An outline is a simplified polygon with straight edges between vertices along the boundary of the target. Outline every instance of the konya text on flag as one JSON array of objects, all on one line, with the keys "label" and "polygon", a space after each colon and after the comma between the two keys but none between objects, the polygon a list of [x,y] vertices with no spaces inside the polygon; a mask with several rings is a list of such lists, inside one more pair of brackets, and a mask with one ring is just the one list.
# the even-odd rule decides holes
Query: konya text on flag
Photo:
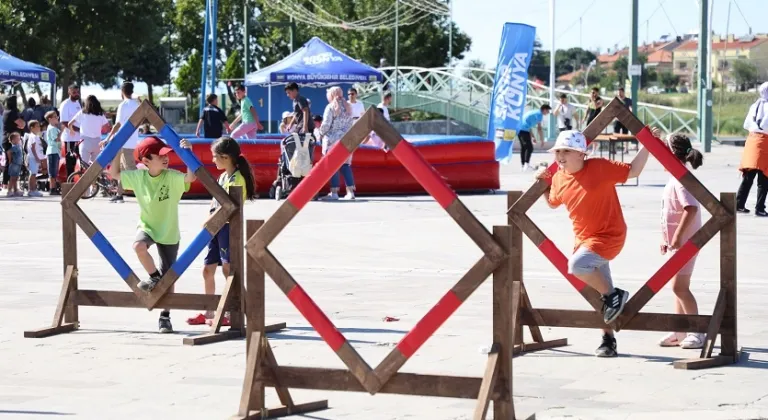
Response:
[{"label": "konya text on flag", "polygon": [[535,37],[535,28],[528,25],[516,23],[506,23],[503,29],[490,107],[488,136],[493,138],[495,143],[495,156],[497,161],[508,164],[513,152],[513,142],[515,138],[525,110],[527,87],[528,68],[532,57]]}]

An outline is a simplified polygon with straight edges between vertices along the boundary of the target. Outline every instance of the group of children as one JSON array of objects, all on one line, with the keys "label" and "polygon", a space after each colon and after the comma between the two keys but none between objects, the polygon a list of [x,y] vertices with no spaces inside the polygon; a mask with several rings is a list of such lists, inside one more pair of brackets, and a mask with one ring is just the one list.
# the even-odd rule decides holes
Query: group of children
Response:
[{"label": "group of children", "polygon": [[48,174],[51,195],[61,194],[57,182],[56,175],[58,171],[61,154],[61,144],[58,114],[54,111],[50,111],[45,114],[45,130],[42,122],[33,119],[26,124],[30,132],[23,134],[15,132],[8,135],[11,146],[6,158],[10,178],[7,187],[6,197],[20,197],[24,195],[19,188],[19,179],[25,166],[29,174],[27,197],[39,197],[43,195],[38,189],[38,181],[37,177],[38,173]]},{"label": "group of children", "polygon": [[[648,159],[648,150],[642,147],[630,164],[599,158],[587,158],[587,139],[578,130],[561,131],[550,151],[554,153],[559,170],[552,176],[546,167],[535,173],[538,179],[551,178],[551,185],[543,195],[552,209],[565,205],[572,223],[575,240],[574,252],[568,261],[568,272],[602,294],[604,322],[609,325],[621,315],[629,296],[628,292],[613,286],[610,263],[621,251],[625,243],[627,229],[615,185],[640,175]],[[677,179],[670,177],[664,189],[662,204],[661,254],[674,253],[701,227],[700,204]],[[689,288],[695,260],[695,256],[672,278],[672,286],[675,297],[675,314],[698,315],[697,303]],[[683,164],[690,163],[695,170],[703,163],[702,153],[694,149],[687,136],[680,134],[673,134],[667,137],[666,145]],[[671,332],[660,340],[659,345],[694,349],[703,347],[704,336],[699,333]],[[617,344],[612,329],[605,327],[601,344],[596,351],[597,357],[617,357]],[[655,128],[653,133],[658,139],[661,133]]]}]

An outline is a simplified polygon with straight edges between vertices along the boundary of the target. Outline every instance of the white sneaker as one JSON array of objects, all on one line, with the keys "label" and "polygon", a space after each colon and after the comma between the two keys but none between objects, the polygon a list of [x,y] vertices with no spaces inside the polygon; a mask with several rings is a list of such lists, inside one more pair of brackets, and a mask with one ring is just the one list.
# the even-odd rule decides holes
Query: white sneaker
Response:
[{"label": "white sneaker", "polygon": [[42,197],[43,195],[42,193],[36,190],[37,191],[29,191],[27,194],[28,197]]},{"label": "white sneaker", "polygon": [[526,172],[527,170],[527,166],[526,164],[522,164],[521,167],[521,172]]},{"label": "white sneaker", "polygon": [[350,200],[355,200],[355,195],[353,191],[351,190],[347,190],[347,192],[345,196],[345,199]]},{"label": "white sneaker", "polygon": [[16,195],[11,191],[7,191],[6,194],[7,197],[13,197]]},{"label": "white sneaker", "polygon": [[688,333],[684,340],[680,343],[680,347],[684,349],[701,349],[704,345],[705,338],[704,334],[700,333]]},{"label": "white sneaker", "polygon": [[326,196],[326,200],[335,201],[339,199],[338,193],[334,192],[332,192]]},{"label": "white sneaker", "polygon": [[671,332],[661,339],[658,344],[662,347],[675,347],[680,345],[682,341],[686,338],[686,334],[675,332]]}]

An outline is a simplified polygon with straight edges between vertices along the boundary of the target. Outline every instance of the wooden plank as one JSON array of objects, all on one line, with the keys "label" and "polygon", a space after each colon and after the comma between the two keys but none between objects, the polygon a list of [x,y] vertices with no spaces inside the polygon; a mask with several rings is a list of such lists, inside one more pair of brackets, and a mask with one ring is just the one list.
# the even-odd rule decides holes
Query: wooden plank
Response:
[{"label": "wooden plank", "polygon": [[146,99],[143,104],[146,104],[145,113],[145,118],[149,123],[152,126],[159,132],[165,127],[166,123],[160,115],[156,108],[150,103]]},{"label": "wooden plank", "polygon": [[381,387],[381,383],[378,377],[373,370],[357,351],[345,340],[344,344],[335,353],[349,369],[353,376],[358,379],[365,389],[372,395]]},{"label": "wooden plank", "polygon": [[78,201],[91,185],[93,185],[104,169],[98,162],[94,161],[91,164],[85,172],[66,194],[62,190],[62,206],[65,208],[76,206]]},{"label": "wooden plank", "polygon": [[[410,373],[397,373],[383,386],[379,393],[391,394],[472,399],[477,399],[482,379],[478,377],[462,377],[439,375],[426,375]],[[273,369],[274,373],[266,369],[262,370],[263,377],[257,378],[264,381],[266,386],[274,386],[278,384],[287,388],[353,392],[367,392],[356,378],[346,369],[313,368],[307,367],[280,366]],[[494,399],[499,395],[494,392]]]},{"label": "wooden plank", "polygon": [[99,230],[77,204],[73,204],[65,208],[68,213],[69,217],[74,220],[77,225],[81,228],[88,238],[93,237]]},{"label": "wooden plank", "polygon": [[499,356],[500,347],[498,343],[494,343],[489,353],[485,372],[480,386],[479,395],[475,408],[473,420],[485,420],[491,399],[491,394],[496,386],[497,374],[500,367]]},{"label": "wooden plank", "polygon": [[[512,366],[511,356],[514,346],[516,319],[515,311],[520,309],[514,303],[513,285],[517,283],[518,289],[522,278],[522,265],[519,256],[513,246],[520,246],[522,242],[522,236],[519,230],[508,226],[493,226],[494,237],[508,256],[493,272],[492,315],[493,335],[492,342],[499,345],[499,350],[504,357],[500,358],[497,383],[500,395],[493,399],[494,419],[501,420],[514,419],[514,407],[512,399],[513,389]],[[517,238],[512,236],[517,233]]]},{"label": "wooden plank", "polygon": [[[246,335],[247,342],[246,349],[250,349],[251,345],[250,340],[253,333],[263,331],[265,327],[265,273],[263,269],[250,253],[245,252],[246,264],[246,274],[245,278],[246,286],[245,299]],[[260,409],[265,407],[265,390],[263,382],[259,382],[256,386],[251,389],[251,403],[249,406],[249,410],[256,408]],[[262,220],[246,220],[246,237],[252,237],[261,227],[265,222]]]},{"label": "wooden plank", "polygon": [[613,120],[617,115],[621,108],[624,108],[623,103],[615,98],[609,102],[597,116],[582,132],[589,142],[590,141],[598,136]]},{"label": "wooden plank", "polygon": [[472,212],[468,210],[461,200],[457,198],[446,208],[446,211],[478,247],[493,261],[499,261],[504,258],[506,254],[500,245],[495,241],[493,236],[477,218]]},{"label": "wooden plank", "polygon": [[299,210],[289,201],[285,200],[278,209],[274,212],[270,218],[266,220],[254,235],[249,235],[246,244],[247,251],[252,254],[256,259],[265,249],[298,213]]},{"label": "wooden plank", "polygon": [[147,305],[147,309],[151,310],[157,307],[159,303],[171,290],[180,277],[181,273],[177,273],[172,266],[168,271],[162,274],[162,277],[155,287],[147,294],[146,292],[141,296],[146,298],[144,299]]},{"label": "wooden plank", "polygon": [[228,193],[218,183],[218,182],[202,164],[195,172],[198,182],[200,182],[211,195],[214,198],[218,201],[225,214],[224,219],[228,220],[232,214],[236,211],[237,206]]},{"label": "wooden plank", "polygon": [[730,212],[726,209],[721,201],[717,199],[713,193],[707,189],[695,175],[689,170],[679,181],[697,200],[705,208],[714,216],[726,216],[735,214]]},{"label": "wooden plank", "polygon": [[372,107],[362,115],[344,135],[340,141],[350,154],[355,151],[364,140],[365,140],[372,130],[371,119],[372,114],[378,111]]},{"label": "wooden plank", "polygon": [[[126,292],[95,290],[77,290],[72,292],[71,300],[77,305],[83,306],[102,307],[139,308],[146,309],[146,307],[133,292]],[[184,310],[197,310],[212,311],[216,309],[220,300],[220,295],[189,294],[183,293],[170,293],[158,302],[158,306],[169,309]],[[226,310],[235,309],[234,305],[230,306],[225,306]]]},{"label": "wooden plank", "polygon": [[726,296],[727,292],[723,289],[720,289],[711,320],[707,330],[705,342],[700,355],[701,358],[710,358],[712,354],[718,334],[719,333],[726,307]]},{"label": "wooden plank", "polygon": [[251,401],[252,389],[257,381],[257,373],[261,370],[260,367],[263,348],[262,335],[260,331],[254,331],[249,337],[249,342],[247,356],[246,367],[238,412],[238,415],[247,416],[252,406]]},{"label": "wooden plank", "polygon": [[136,130],[147,120],[146,118],[147,112],[152,110],[152,108],[147,100],[144,100],[140,105],[129,118],[129,120],[133,126]]},{"label": "wooden plank", "polygon": [[[74,269],[74,275],[70,282],[71,290],[78,290],[78,272],[77,243],[77,226],[75,222],[69,215],[68,211],[62,206],[62,235],[63,273],[66,273],[67,267],[72,266]],[[65,322],[73,324],[76,326],[79,325],[79,312],[78,307],[70,298],[65,311]],[[69,192],[74,184],[65,182],[61,187],[62,196]]]},{"label": "wooden plank", "polygon": [[290,291],[297,285],[296,281],[275,256],[268,249],[264,249],[264,252],[257,256],[254,256],[258,263],[270,277],[273,281],[281,290],[287,296]]},{"label": "wooden plank", "polygon": [[65,273],[59,298],[52,323],[52,326],[56,327],[61,325],[64,318],[64,313],[69,301],[70,293],[72,290],[72,281],[77,274],[75,268],[72,266],[68,266]]},{"label": "wooden plank", "polygon": [[542,194],[550,188],[550,184],[543,180],[535,180],[534,184],[527,190],[523,194],[513,205],[508,208],[507,214],[516,213],[523,214],[527,212],[539,198],[541,198]]},{"label": "wooden plank", "polygon": [[230,274],[234,276],[235,288],[233,296],[233,302],[238,309],[230,310],[230,329],[240,330],[243,336],[246,334],[245,325],[245,272],[244,229],[244,214],[243,187],[231,186],[229,192],[230,198],[236,206],[234,211],[230,217],[229,224],[230,252]]},{"label": "wooden plank", "polygon": [[723,322],[721,328],[721,348],[719,353],[723,356],[730,357],[736,362],[738,361],[737,312],[737,231],[735,214],[736,202],[734,193],[720,193],[720,200],[725,208],[731,215],[730,221],[721,229],[720,236],[720,289],[726,291],[726,307]]},{"label": "wooden plank", "polygon": [[543,232],[527,215],[514,212],[512,212],[508,214],[508,219],[522,231],[533,243],[537,247],[548,238]]},{"label": "wooden plank", "polygon": [[[706,332],[712,316],[698,315],[685,315],[654,313],[640,313],[623,326],[623,330],[656,331],[662,332],[668,331]],[[602,315],[594,311],[547,309],[537,309],[544,322],[541,326],[575,328],[604,329],[605,325]],[[520,317],[524,325],[528,325],[536,321],[529,313],[522,312]],[[729,319],[725,316],[721,333],[730,331],[727,327]]]},{"label": "wooden plank", "polygon": [[47,327],[39,329],[33,330],[29,330],[24,332],[24,338],[43,338],[58,334],[67,333],[74,331],[78,329],[77,325],[73,323],[66,323],[59,326]]},{"label": "wooden plank", "polygon": [[568,341],[566,338],[539,342],[526,343],[522,343],[514,346],[513,355],[521,354],[554,348],[568,346]]},{"label": "wooden plank", "polygon": [[736,357],[728,356],[718,356],[710,358],[699,358],[673,361],[673,366],[675,369],[690,370],[695,370],[730,365],[738,362],[739,357],[739,353],[738,351]]},{"label": "wooden plank", "polygon": [[[243,417],[237,416],[231,419],[244,420],[254,420],[271,419],[308,413],[328,409],[328,400],[320,400],[312,402],[299,404],[292,407],[288,407],[284,406],[275,408],[264,408],[262,414],[262,410],[251,411],[247,416]],[[303,416],[303,417],[319,419],[319,417]]]},{"label": "wooden plank", "polygon": [[367,111],[371,113],[369,123],[372,129],[382,140],[390,150],[394,150],[401,141],[403,141],[402,137],[398,131],[385,119],[381,112],[380,112],[372,107]]},{"label": "wooden plank", "polygon": [[[279,366],[271,346],[266,338],[263,338],[263,345],[265,352],[265,362],[263,365],[265,371],[273,372],[275,376],[275,380],[273,385],[280,401],[283,406],[290,408],[294,407],[295,405],[289,390],[286,386],[282,385],[280,376],[275,371]],[[264,385],[261,383],[262,390]]]},{"label": "wooden plank", "polygon": [[230,274],[227,278],[223,292],[219,301],[211,327],[211,333],[217,333],[220,331],[223,319],[226,312],[224,308],[228,305],[237,305],[238,302],[233,299],[234,295],[233,287],[235,286],[235,276]]},{"label": "wooden plank", "polygon": [[241,338],[243,335],[240,330],[231,330],[216,332],[211,332],[191,337],[185,337],[183,340],[183,345],[187,345],[189,346],[211,344]]},{"label": "wooden plank", "polygon": [[615,102],[618,106],[616,109],[616,117],[629,131],[635,135],[637,135],[645,126],[629,109],[629,108],[625,106],[621,100],[617,98],[612,99],[612,103]]}]

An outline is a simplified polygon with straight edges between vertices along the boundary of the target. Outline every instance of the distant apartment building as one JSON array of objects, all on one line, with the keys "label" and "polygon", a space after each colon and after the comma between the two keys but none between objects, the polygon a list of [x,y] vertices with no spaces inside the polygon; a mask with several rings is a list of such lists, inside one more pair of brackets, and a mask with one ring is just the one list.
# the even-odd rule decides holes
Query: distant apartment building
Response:
[{"label": "distant apartment building", "polygon": [[[757,67],[760,78],[768,79],[768,34],[746,35],[738,38],[731,34],[724,38],[716,35],[712,39],[712,53],[711,57],[712,75],[713,80],[720,84],[726,84],[732,81],[731,72],[734,62],[740,60],[747,60]],[[698,39],[690,39],[673,50],[673,61],[674,73],[680,77],[682,83],[690,84],[696,76],[698,61]]]},{"label": "distant apartment building", "polygon": [[[638,53],[645,55],[647,59],[644,68],[649,69],[653,69],[658,72],[669,71],[673,71],[673,51],[686,42],[693,38],[693,35],[686,35],[672,38],[667,36],[663,37],[659,40],[651,43],[638,46]],[[628,47],[605,54],[598,55],[597,62],[608,67],[612,67],[614,62],[623,57],[627,57],[629,53]]]}]

